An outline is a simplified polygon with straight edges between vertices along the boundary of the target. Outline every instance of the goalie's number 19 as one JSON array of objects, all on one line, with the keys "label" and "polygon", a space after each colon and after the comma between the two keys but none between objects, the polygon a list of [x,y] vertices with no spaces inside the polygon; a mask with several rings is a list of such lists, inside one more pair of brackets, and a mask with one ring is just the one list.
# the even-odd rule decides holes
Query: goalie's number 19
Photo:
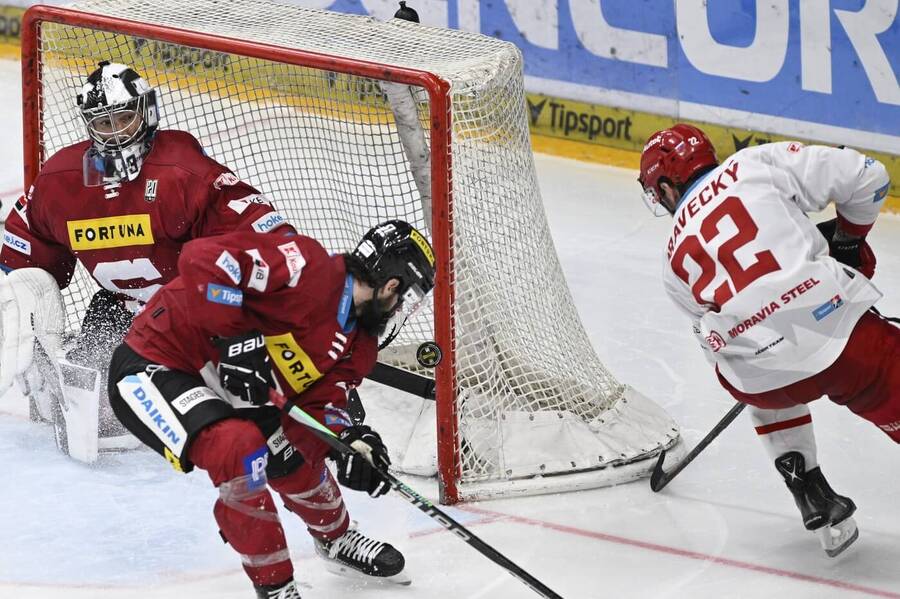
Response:
[{"label": "goalie's number 19", "polygon": [[[722,243],[717,252],[718,263],[722,265],[728,276],[715,290],[713,296],[713,309],[717,309],[729,301],[732,297],[757,279],[769,273],[782,269],[770,250],[765,250],[754,253],[755,261],[745,268],[738,261],[734,255],[737,250],[756,239],[759,229],[738,196],[728,196],[703,219],[700,228],[700,234],[704,242],[709,242],[719,234],[719,223],[725,216],[729,217],[737,229],[737,233]],[[690,235],[685,238],[674,252],[670,262],[674,273],[690,286],[689,274],[684,266],[685,257],[689,256],[701,269],[700,275],[691,287],[692,294],[697,302],[702,305],[710,305],[709,301],[702,298],[702,293],[716,277],[716,261],[709,255],[698,236]]]}]

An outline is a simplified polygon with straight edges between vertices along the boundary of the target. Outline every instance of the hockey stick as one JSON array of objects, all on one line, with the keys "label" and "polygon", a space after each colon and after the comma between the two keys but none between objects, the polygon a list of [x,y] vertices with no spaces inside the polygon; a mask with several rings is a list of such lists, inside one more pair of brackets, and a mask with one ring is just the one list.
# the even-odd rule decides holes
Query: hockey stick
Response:
[{"label": "hockey stick", "polygon": [[371,373],[365,378],[429,400],[435,400],[435,381],[431,378],[380,362],[377,362]]},{"label": "hockey stick", "polygon": [[664,471],[663,464],[667,451],[662,450],[652,473],[650,483],[651,489],[656,493],[663,488],[674,478],[726,428],[741,412],[747,405],[738,401],[730,410],[697,445],[669,472]]},{"label": "hockey stick", "polygon": [[[391,488],[398,492],[402,497],[461,539],[473,547],[483,555],[503,568],[541,596],[548,599],[563,599],[560,596],[463,526],[447,514],[436,507],[428,500],[417,493],[385,469],[375,465],[376,470],[387,480]],[[320,439],[336,450],[344,454],[355,453],[354,449],[341,441],[333,432],[272,388],[269,398],[272,403],[287,413],[292,419],[305,426]]]}]

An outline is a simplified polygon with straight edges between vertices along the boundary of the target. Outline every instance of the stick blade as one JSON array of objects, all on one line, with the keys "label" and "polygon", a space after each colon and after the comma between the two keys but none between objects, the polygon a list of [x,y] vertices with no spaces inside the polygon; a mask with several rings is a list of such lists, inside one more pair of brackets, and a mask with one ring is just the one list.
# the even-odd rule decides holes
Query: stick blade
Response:
[{"label": "stick blade", "polygon": [[664,448],[660,453],[660,454],[652,472],[650,480],[650,486],[652,491],[657,492],[664,488],[669,481],[663,468],[663,464],[666,456],[666,451]]}]

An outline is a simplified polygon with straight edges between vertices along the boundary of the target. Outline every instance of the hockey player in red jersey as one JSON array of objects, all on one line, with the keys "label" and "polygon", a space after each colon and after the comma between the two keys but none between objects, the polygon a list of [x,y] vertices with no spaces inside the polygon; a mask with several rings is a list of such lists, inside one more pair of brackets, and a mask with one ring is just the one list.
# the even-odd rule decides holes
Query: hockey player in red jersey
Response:
[{"label": "hockey player in red jersey", "polygon": [[[105,386],[101,381],[113,348],[119,343],[130,325],[132,314],[177,273],[177,260],[183,244],[191,239],[238,230],[293,232],[256,189],[238,179],[231,171],[206,156],[198,141],[185,131],[158,130],[160,117],[155,90],[137,73],[125,65],[102,62],[79,91],[76,101],[90,139],[64,148],[48,159],[27,195],[19,200],[6,221],[0,268],[0,299],[3,321],[0,390],[8,388],[14,380],[23,381],[35,417],[54,421],[58,446],[73,457],[91,463],[100,449],[120,449],[136,445],[136,440],[122,430],[100,396]],[[60,338],[66,322],[59,289],[69,286],[78,260],[100,288],[91,301],[77,340]]]},{"label": "hockey player in red jersey", "polygon": [[[379,435],[368,426],[352,422],[345,409],[348,392],[362,381],[375,364],[379,337],[390,318],[401,324],[424,300],[434,284],[434,253],[425,238],[404,221],[387,221],[370,230],[352,253],[330,256],[314,238],[237,233],[188,242],[179,260],[180,276],[159,290],[135,321],[124,342],[114,353],[110,368],[109,391],[114,412],[134,435],[169,461],[176,470],[186,472],[196,466],[206,471],[220,493],[213,512],[223,537],[240,555],[244,568],[261,598],[298,597],[288,550],[269,487],[306,523],[317,550],[333,571],[406,584],[403,556],[393,546],[364,537],[351,523],[339,490],[324,460],[330,448],[268,402],[270,388],[277,389],[374,462],[386,467],[391,462]],[[387,483],[362,456],[335,455],[340,483],[377,497],[390,490]]]},{"label": "hockey player in red jersey", "polygon": [[[645,201],[654,213],[673,215],[673,225],[665,252],[664,281],[666,291],[679,309],[691,318],[695,335],[723,386],[736,400],[749,404],[757,431],[801,511],[805,528],[816,531],[828,556],[836,556],[858,537],[852,500],[833,492],[818,466],[810,412],[806,404],[824,395],[878,426],[895,441],[900,442],[900,330],[870,309],[882,295],[869,280],[874,275],[875,257],[865,238],[877,217],[890,184],[883,164],[854,150],[787,142],[768,144],[739,151],[720,163],[707,136],[697,127],[681,124],[651,135],[642,152],[640,178]],[[838,218],[815,226],[806,214],[821,211],[834,202]]]}]

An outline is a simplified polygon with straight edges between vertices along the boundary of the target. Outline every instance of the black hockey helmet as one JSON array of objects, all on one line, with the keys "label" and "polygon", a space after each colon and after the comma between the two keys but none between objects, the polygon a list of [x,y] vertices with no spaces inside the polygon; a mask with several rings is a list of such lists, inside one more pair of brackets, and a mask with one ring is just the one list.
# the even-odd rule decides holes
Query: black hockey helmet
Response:
[{"label": "black hockey helmet", "polygon": [[[405,303],[421,301],[434,286],[435,268],[435,259],[432,247],[422,234],[408,223],[401,220],[388,220],[377,225],[366,233],[351,255],[364,271],[370,282],[377,290],[394,277],[400,281],[399,294]],[[415,296],[409,298],[410,291]]]}]

